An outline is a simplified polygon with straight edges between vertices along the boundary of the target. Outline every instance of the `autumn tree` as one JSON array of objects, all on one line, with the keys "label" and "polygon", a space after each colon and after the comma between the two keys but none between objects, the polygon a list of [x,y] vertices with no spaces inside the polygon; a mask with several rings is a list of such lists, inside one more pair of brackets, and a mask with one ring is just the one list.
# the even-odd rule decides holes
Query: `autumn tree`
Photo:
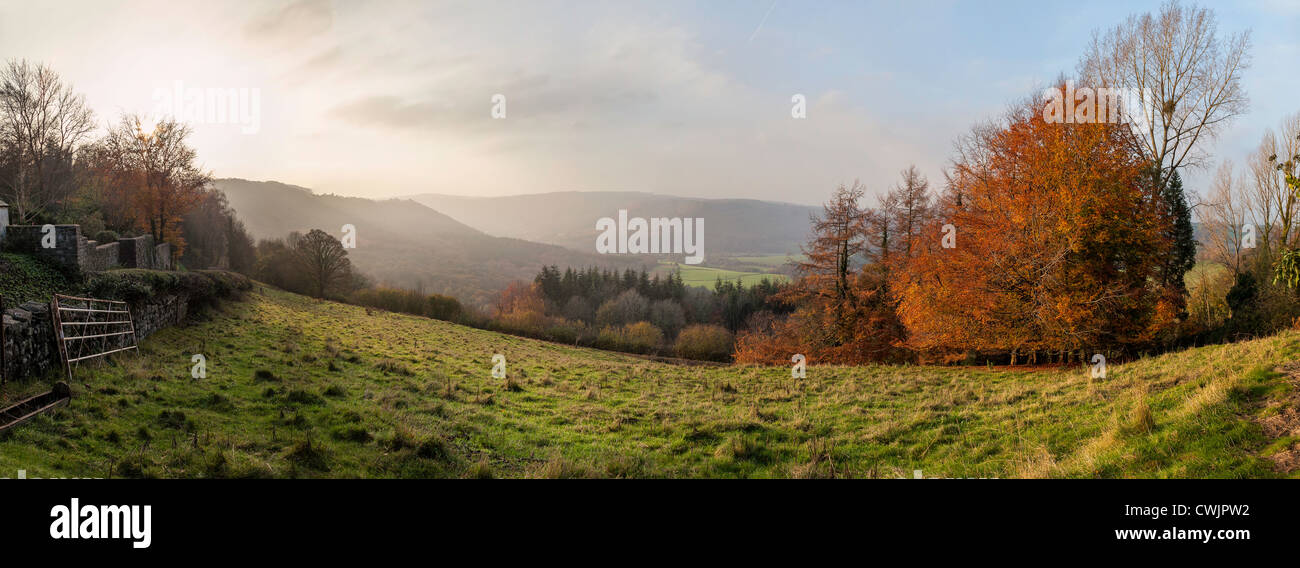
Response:
[{"label": "autumn tree", "polygon": [[314,297],[323,298],[327,294],[347,285],[353,276],[351,262],[347,257],[347,252],[338,239],[320,229],[312,229],[309,233],[294,240],[292,249],[295,261],[310,284]]},{"label": "autumn tree", "polygon": [[900,172],[901,180],[890,193],[888,199],[892,206],[889,212],[893,216],[896,236],[894,240],[898,244],[897,249],[903,258],[911,258],[915,246],[920,239],[922,229],[931,216],[932,198],[930,194],[930,185],[928,179],[913,165]]},{"label": "autumn tree", "polygon": [[892,271],[909,262],[922,239],[923,231],[933,216],[933,200],[928,179],[913,165],[900,172],[900,181],[889,191],[878,198],[877,208],[866,213],[864,227],[868,246],[864,252],[868,264],[867,269],[879,273],[887,292]]},{"label": "autumn tree", "polygon": [[[797,268],[804,276],[805,292],[830,300],[837,304],[846,304],[852,302],[850,270],[852,261],[865,250],[865,226],[867,213],[861,204],[866,189],[855,180],[852,186],[840,185],[823,208],[823,216],[812,218],[813,239],[801,249],[807,259],[797,264]],[[843,305],[834,308],[839,314],[843,314]]]},{"label": "autumn tree", "polygon": [[29,223],[46,213],[48,208],[69,196],[76,190],[79,172],[75,159],[79,145],[95,128],[92,110],[87,107],[82,96],[73,92],[49,66],[20,60],[10,62],[0,69],[0,197],[12,207],[13,223]]},{"label": "autumn tree", "polygon": [[140,116],[125,115],[94,148],[94,161],[99,174],[107,178],[110,190],[119,194],[131,207],[138,227],[149,232],[157,242],[171,242],[173,255],[178,257],[184,252],[185,241],[180,229],[181,218],[201,201],[212,178],[196,164],[196,152],[185,142],[190,134],[190,127],[172,120],[165,120],[149,126]]},{"label": "autumn tree", "polygon": [[959,142],[946,193],[926,231],[926,241],[899,279],[899,315],[909,334],[909,344],[919,349],[993,350],[1015,354],[1129,345],[1153,340],[1173,322],[1181,306],[1181,295],[1158,285],[1164,254],[1169,250],[1167,218],[1162,215],[1157,184],[1146,157],[1135,148],[1132,131],[1121,125],[1101,123],[1049,123],[1043,118],[1041,105],[1030,99],[1012,108],[1001,122],[980,126]]},{"label": "autumn tree", "polygon": [[1175,0],[1162,4],[1158,13],[1130,16],[1125,22],[1103,33],[1095,33],[1091,45],[1077,67],[1083,83],[1093,87],[1124,89],[1129,99],[1120,110],[1144,154],[1154,164],[1156,180],[1166,214],[1172,218],[1171,249],[1161,281],[1182,290],[1184,274],[1194,265],[1195,247],[1191,235],[1191,212],[1180,184],[1175,188],[1172,183],[1181,168],[1205,166],[1209,154],[1205,146],[1248,107],[1248,97],[1240,81],[1250,64],[1250,32],[1221,36],[1214,11],[1204,8],[1184,6]]},{"label": "autumn tree", "polygon": [[[765,313],[737,337],[736,360],[742,362],[780,363],[788,360],[793,353],[802,353],[812,361],[851,364],[879,361],[897,361],[906,356],[900,344],[902,329],[887,293],[884,272],[879,265],[881,253],[893,247],[888,235],[895,217],[862,208],[865,187],[856,182],[851,186],[840,186],[825,205],[821,216],[813,218],[813,235],[803,251],[807,259],[796,266],[802,277],[779,296],[781,301],[800,306],[787,317],[780,319]],[[880,221],[873,228],[872,219]]]}]

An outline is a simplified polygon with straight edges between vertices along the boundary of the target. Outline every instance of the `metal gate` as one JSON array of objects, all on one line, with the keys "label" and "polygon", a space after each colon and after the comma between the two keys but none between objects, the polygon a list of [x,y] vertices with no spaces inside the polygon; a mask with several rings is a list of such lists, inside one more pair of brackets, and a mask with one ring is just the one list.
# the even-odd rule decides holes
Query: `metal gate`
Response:
[{"label": "metal gate", "polygon": [[3,322],[5,311],[4,298],[0,294],[0,384],[4,384],[7,380],[6,369],[7,371],[6,347],[5,334]]},{"label": "metal gate", "polygon": [[72,367],[82,361],[136,349],[138,354],[137,339],[129,306],[121,301],[54,295],[52,302],[52,314],[58,346],[67,376],[72,379]]}]

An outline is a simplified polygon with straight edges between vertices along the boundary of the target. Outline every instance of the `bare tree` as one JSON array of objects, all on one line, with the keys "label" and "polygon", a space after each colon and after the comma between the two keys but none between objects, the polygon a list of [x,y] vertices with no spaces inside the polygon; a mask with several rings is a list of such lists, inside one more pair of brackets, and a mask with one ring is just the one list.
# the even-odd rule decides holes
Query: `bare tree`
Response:
[{"label": "bare tree", "polygon": [[70,195],[76,188],[77,177],[74,159],[79,143],[95,128],[92,111],[85,105],[84,97],[74,93],[49,66],[11,59],[0,71],[0,194],[12,206],[16,223],[27,223],[44,213],[48,207]]},{"label": "bare tree", "polygon": [[[867,215],[860,203],[865,193],[865,188],[855,180],[852,186],[840,185],[824,208],[822,216],[812,216],[814,238],[802,249],[808,260],[797,264],[798,271],[808,276],[808,281],[813,283],[818,295],[831,296],[840,301],[851,300],[850,283],[851,262],[868,247],[863,240],[863,228]],[[836,316],[843,316],[841,310]]]},{"label": "bare tree", "polygon": [[1258,227],[1261,247],[1270,256],[1277,251],[1285,249],[1294,242],[1298,214],[1300,210],[1300,200],[1286,185],[1284,173],[1277,168],[1275,158],[1279,156],[1293,156],[1300,153],[1300,112],[1282,121],[1280,138],[1272,129],[1266,132],[1255,152],[1249,157],[1249,165],[1253,186],[1248,198],[1252,220]]},{"label": "bare tree", "polygon": [[1249,31],[1221,38],[1213,11],[1172,1],[1161,6],[1159,13],[1131,16],[1122,24],[1102,34],[1095,32],[1091,46],[1079,64],[1080,78],[1091,86],[1127,89],[1140,99],[1136,107],[1123,109],[1149,157],[1159,168],[1159,182],[1166,183],[1174,171],[1182,167],[1204,166],[1208,157],[1202,143],[1213,138],[1234,118],[1245,112],[1249,98],[1240,83],[1242,74],[1249,66]]},{"label": "bare tree", "polygon": [[891,192],[895,197],[897,215],[896,226],[901,240],[900,249],[905,259],[910,259],[913,255],[914,243],[919,239],[919,235],[931,215],[932,205],[929,180],[919,172],[914,164],[901,172],[901,180]]},{"label": "bare tree", "polygon": [[1243,227],[1246,223],[1247,207],[1234,173],[1235,169],[1231,161],[1225,161],[1219,168],[1214,180],[1209,200],[1204,203],[1205,222],[1210,241],[1208,249],[1210,259],[1222,263],[1232,269],[1235,274],[1240,274],[1243,255]]},{"label": "bare tree", "polygon": [[352,276],[351,263],[347,256],[347,252],[338,239],[318,229],[312,229],[308,234],[292,240],[294,256],[310,283],[316,297],[325,297],[326,293],[348,282]]}]

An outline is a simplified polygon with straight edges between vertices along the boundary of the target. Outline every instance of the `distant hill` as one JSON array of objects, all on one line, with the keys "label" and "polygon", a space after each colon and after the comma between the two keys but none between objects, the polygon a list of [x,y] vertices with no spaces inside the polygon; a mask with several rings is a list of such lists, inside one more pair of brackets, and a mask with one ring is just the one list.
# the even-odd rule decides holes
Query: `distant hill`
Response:
[{"label": "distant hill", "polygon": [[796,254],[807,239],[810,227],[809,215],[822,212],[820,207],[745,199],[702,199],[633,192],[559,192],[498,197],[470,197],[435,194],[414,195],[409,197],[478,230],[494,235],[559,245],[581,252],[594,251],[597,218],[616,217],[618,209],[626,209],[632,217],[689,217],[705,219],[705,257],[776,254]]},{"label": "distant hill", "polygon": [[224,178],[214,184],[226,194],[233,209],[256,239],[285,237],[289,232],[318,228],[340,237],[343,224],[356,226],[357,248],[348,252],[355,266],[378,282],[413,288],[420,286],[430,292],[449,294],[475,304],[485,304],[513,280],[531,280],[543,265],[622,268],[653,267],[654,259],[580,253],[563,247],[489,235],[419,203],[404,199],[377,200],[331,195],[318,195],[305,188],[271,181],[263,182]]}]

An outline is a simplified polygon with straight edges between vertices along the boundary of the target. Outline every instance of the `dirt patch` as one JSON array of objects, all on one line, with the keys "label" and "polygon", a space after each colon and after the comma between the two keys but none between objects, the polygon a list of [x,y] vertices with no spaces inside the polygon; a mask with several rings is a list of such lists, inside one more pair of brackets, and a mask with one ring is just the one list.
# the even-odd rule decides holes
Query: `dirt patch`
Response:
[{"label": "dirt patch", "polygon": [[[1272,401],[1264,405],[1265,410],[1274,408],[1278,410],[1267,416],[1256,420],[1270,440],[1293,436],[1300,436],[1300,361],[1288,363],[1277,368],[1277,371],[1285,374],[1285,379],[1294,387],[1288,397],[1281,401]],[[1300,470],[1300,443],[1294,443],[1289,447],[1268,457],[1275,463],[1277,471],[1288,474]]]}]

